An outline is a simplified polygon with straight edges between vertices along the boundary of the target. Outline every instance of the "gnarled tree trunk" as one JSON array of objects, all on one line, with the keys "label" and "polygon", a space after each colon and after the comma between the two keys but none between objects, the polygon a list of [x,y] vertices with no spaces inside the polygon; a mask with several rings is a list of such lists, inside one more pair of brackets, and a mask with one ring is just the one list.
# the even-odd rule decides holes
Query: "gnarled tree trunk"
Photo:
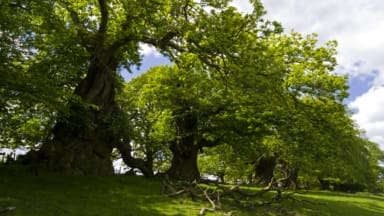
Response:
[{"label": "gnarled tree trunk", "polygon": [[71,102],[69,113],[60,117],[53,129],[53,138],[49,141],[43,144],[40,150],[26,155],[21,161],[25,163],[32,160],[34,164],[38,164],[38,169],[43,169],[52,172],[56,172],[64,174],[85,174],[108,175],[113,174],[113,170],[111,158],[111,153],[115,143],[114,137],[110,130],[111,122],[118,109],[115,103],[115,71],[117,67],[117,63],[111,55],[99,53],[92,57],[88,69],[87,75],[79,84],[75,90],[75,94],[81,98],[81,102]]},{"label": "gnarled tree trunk", "polygon": [[197,165],[198,147],[193,145],[189,145],[184,143],[183,145],[172,144],[170,148],[173,154],[173,157],[170,169],[167,172],[168,176],[173,179],[187,180],[191,181],[200,179],[200,173]]}]

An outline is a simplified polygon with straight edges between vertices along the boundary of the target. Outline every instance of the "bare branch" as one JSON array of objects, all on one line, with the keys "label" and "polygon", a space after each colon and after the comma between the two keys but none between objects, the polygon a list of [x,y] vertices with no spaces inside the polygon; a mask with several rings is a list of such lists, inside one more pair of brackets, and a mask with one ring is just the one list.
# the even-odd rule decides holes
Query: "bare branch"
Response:
[{"label": "bare branch", "polygon": [[200,186],[200,185],[196,183],[197,184],[195,184],[198,189],[202,191],[204,196],[209,203],[211,204],[211,208],[202,208],[199,214],[199,215],[204,216],[206,211],[215,212],[217,209],[217,207],[215,203],[210,197],[207,192],[207,190],[203,190]]},{"label": "bare branch", "polygon": [[15,210],[17,208],[13,206],[9,206],[11,207],[7,207],[2,209],[0,207],[0,214],[5,214]]}]

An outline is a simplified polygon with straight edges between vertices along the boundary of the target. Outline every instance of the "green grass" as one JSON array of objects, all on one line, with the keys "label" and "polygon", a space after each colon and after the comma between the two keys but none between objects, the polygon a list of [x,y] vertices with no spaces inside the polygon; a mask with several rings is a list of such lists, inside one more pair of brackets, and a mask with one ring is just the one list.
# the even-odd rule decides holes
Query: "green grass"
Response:
[{"label": "green grass", "polygon": [[[99,177],[95,176],[51,176],[41,177],[19,176],[0,176],[0,207],[16,206],[16,210],[4,215],[40,216],[81,215],[87,216],[108,215],[118,216],[151,215],[197,215],[202,207],[209,207],[207,203],[194,202],[189,198],[169,198],[160,194],[161,181],[154,179],[147,179],[142,177],[126,176]],[[232,209],[235,215],[339,215],[357,216],[384,215],[384,197],[361,193],[356,195],[326,192],[312,192],[294,196],[306,202],[297,202],[287,201],[283,203],[284,208],[278,211],[276,206],[259,207],[251,211],[244,211],[230,205],[227,210]],[[222,213],[207,215],[223,215]],[[272,193],[266,196],[271,197]]]}]

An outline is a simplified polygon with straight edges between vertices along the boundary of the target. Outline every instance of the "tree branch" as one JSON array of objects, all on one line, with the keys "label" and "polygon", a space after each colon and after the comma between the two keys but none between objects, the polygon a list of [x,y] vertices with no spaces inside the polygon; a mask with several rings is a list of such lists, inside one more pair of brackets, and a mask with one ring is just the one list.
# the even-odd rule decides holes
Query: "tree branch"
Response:
[{"label": "tree branch", "polygon": [[207,140],[203,138],[202,138],[199,143],[199,146],[200,148],[205,147],[213,147],[219,145],[221,143],[222,139],[219,138],[212,141]]},{"label": "tree branch", "polygon": [[129,34],[113,42],[111,46],[109,47],[108,51],[109,53],[113,53],[117,51],[120,47],[124,46],[125,44],[133,41],[137,41],[139,40],[138,37],[133,34]]},{"label": "tree branch", "polygon": [[108,16],[108,10],[106,2],[106,0],[98,0],[100,9],[101,17],[101,22],[98,31],[99,36],[103,41],[104,42],[106,30],[107,30]]},{"label": "tree branch", "polygon": [[90,52],[92,49],[93,44],[92,43],[87,36],[86,29],[83,22],[80,19],[78,14],[72,9],[67,5],[63,5],[64,8],[69,12],[71,19],[74,24],[76,28],[77,33],[81,41],[81,44]]},{"label": "tree branch", "polygon": [[9,3],[8,6],[14,8],[18,8],[23,10],[30,11],[31,9],[24,5],[20,4],[16,2],[11,2],[13,3]]},{"label": "tree branch", "polygon": [[160,39],[156,39],[149,37],[146,36],[142,37],[140,42],[141,42],[152,45],[155,47],[160,49],[164,51],[169,51],[169,48],[173,49],[179,52],[186,52],[187,50],[178,44],[172,41],[177,35],[178,37],[178,33],[172,31],[167,33]]},{"label": "tree branch", "polygon": [[132,149],[130,144],[126,142],[118,142],[116,147],[117,147],[122,156],[122,158],[125,164],[130,167],[134,168],[138,168],[146,177],[150,177],[154,176],[153,170],[151,168],[145,160],[133,157],[131,154],[132,153]]}]

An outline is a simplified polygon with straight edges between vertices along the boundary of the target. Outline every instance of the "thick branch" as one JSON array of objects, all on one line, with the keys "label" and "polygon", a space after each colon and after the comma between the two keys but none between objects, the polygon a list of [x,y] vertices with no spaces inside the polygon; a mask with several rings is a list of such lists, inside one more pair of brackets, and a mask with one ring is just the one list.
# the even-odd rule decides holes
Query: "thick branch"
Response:
[{"label": "thick branch", "polygon": [[205,138],[202,138],[199,143],[199,145],[201,148],[204,147],[213,147],[219,145],[221,143],[222,139],[219,139],[219,138],[212,141],[204,139]]},{"label": "thick branch", "polygon": [[7,6],[14,8],[18,8],[24,10],[29,11],[32,10],[25,5],[21,4],[20,4],[16,2],[12,2]]},{"label": "thick branch", "polygon": [[175,32],[168,32],[168,33],[164,35],[161,39],[157,39],[145,36],[142,38],[140,42],[141,42],[152,45],[155,47],[160,49],[164,51],[169,51],[169,47],[170,48],[177,51],[178,52],[186,52],[187,50],[179,44],[178,44],[173,41],[172,41],[178,34]]},{"label": "thick branch", "polygon": [[142,36],[142,37],[133,33],[128,34],[115,41],[112,44],[109,48],[109,52],[113,53],[121,47],[130,42],[134,42],[138,43],[140,42],[148,44],[160,49],[161,50],[167,52],[170,48],[177,51],[178,52],[185,52],[186,50],[181,46],[174,42],[172,42],[172,39],[177,36],[177,32],[168,32],[167,34],[160,39],[157,39],[146,36]]},{"label": "thick branch", "polygon": [[132,151],[130,144],[128,143],[119,142],[117,145],[117,147],[122,156],[122,158],[125,164],[130,167],[134,168],[138,168],[146,177],[150,177],[154,176],[153,170],[149,167],[147,161],[146,161],[142,159],[135,158],[131,155]]},{"label": "thick branch", "polygon": [[106,2],[106,0],[98,0],[101,14],[101,22],[99,27],[98,32],[100,38],[104,43],[104,39],[107,28],[108,18],[108,10]]},{"label": "thick branch", "polygon": [[72,9],[67,5],[64,5],[64,7],[69,13],[72,21],[76,28],[77,33],[81,41],[81,44],[88,50],[86,51],[91,51],[91,47],[93,46],[90,42],[89,38],[87,37],[86,36],[86,29],[83,22],[80,19],[78,14]]},{"label": "thick branch", "polygon": [[5,207],[7,208],[0,209],[0,214],[5,214],[15,210],[17,208],[13,206],[9,206],[11,207]]},{"label": "thick branch", "polygon": [[115,41],[112,44],[109,48],[108,51],[110,53],[114,53],[121,47],[128,43],[133,41],[137,41],[139,40],[137,36],[133,34],[129,34]]}]

